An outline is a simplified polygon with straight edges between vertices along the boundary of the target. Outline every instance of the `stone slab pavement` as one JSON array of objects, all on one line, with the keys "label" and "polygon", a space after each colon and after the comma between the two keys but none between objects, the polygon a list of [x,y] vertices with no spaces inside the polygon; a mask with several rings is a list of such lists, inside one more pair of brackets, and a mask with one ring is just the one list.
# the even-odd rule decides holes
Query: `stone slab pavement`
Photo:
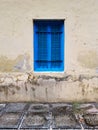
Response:
[{"label": "stone slab pavement", "polygon": [[96,103],[50,103],[52,104],[48,103],[3,103],[1,104],[0,105],[0,129],[4,130],[11,129],[16,130],[14,129],[21,130],[31,129],[34,130],[53,130],[51,129],[60,130],[60,129],[65,130],[67,129],[71,130],[75,129],[80,130],[87,130],[91,129],[94,130],[98,129],[98,108],[98,104]]}]

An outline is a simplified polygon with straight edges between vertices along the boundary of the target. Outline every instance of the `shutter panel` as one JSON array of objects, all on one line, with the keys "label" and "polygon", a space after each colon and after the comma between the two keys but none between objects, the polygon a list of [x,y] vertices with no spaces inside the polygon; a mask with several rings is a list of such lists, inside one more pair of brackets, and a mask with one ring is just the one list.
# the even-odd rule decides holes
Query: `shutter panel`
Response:
[{"label": "shutter panel", "polygon": [[61,58],[61,34],[62,32],[60,30],[60,25],[53,25],[51,28],[52,33],[51,34],[51,68],[56,68],[57,69],[58,67],[58,70],[61,66],[62,61]]},{"label": "shutter panel", "polygon": [[38,60],[37,58],[38,66],[39,68],[43,68],[43,69],[48,67],[48,58],[47,45],[47,26],[42,24],[41,26],[39,23],[38,28],[38,33],[37,31],[38,39]]}]

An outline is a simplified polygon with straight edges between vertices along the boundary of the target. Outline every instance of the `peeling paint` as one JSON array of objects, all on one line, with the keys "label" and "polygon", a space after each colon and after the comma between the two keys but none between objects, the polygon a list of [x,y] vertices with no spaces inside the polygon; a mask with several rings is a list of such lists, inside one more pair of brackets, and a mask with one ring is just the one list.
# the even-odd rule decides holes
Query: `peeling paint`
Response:
[{"label": "peeling paint", "polygon": [[29,54],[25,54],[23,55],[19,55],[14,59],[10,59],[9,57],[5,56],[0,56],[0,72],[15,72],[16,71],[17,72],[22,71],[26,71],[27,69],[27,71],[31,70],[30,63],[29,65],[30,61],[30,57]]}]

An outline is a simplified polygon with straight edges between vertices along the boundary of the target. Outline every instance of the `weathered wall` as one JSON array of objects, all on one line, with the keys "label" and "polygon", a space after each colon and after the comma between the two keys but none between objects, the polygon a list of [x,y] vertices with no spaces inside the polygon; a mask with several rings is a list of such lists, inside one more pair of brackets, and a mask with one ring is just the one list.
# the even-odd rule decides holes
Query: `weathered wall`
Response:
[{"label": "weathered wall", "polygon": [[[17,71],[33,71],[33,19],[65,19],[65,70],[68,71],[75,71],[79,73],[92,72],[93,70],[96,74],[96,72],[98,68],[98,0],[46,0],[20,0],[22,1],[16,0],[0,0],[0,71],[4,72]],[[24,61],[25,58],[25,63]]]},{"label": "weathered wall", "polygon": [[[19,0],[0,0],[0,72],[6,72],[0,75],[0,101],[60,101],[58,102],[66,101],[72,101],[76,100],[83,101],[97,101],[98,99],[97,91],[98,87],[98,0]],[[49,75],[55,77],[60,76],[65,79],[65,75],[71,75],[71,80],[69,76],[68,80],[58,81],[54,80],[54,78],[45,79],[41,78],[38,78],[38,85],[28,83],[28,81],[21,81],[17,81],[17,73],[11,74],[13,72],[33,72],[33,19],[65,19],[65,69],[64,73],[45,73],[44,75],[48,76]],[[80,81],[81,74],[84,78]],[[41,73],[36,75],[41,77]],[[27,75],[23,73],[24,77]],[[10,78],[10,76],[15,78]],[[78,80],[73,80],[75,78]],[[6,75],[8,78],[7,80]]]},{"label": "weathered wall", "polygon": [[90,102],[97,101],[98,101],[98,76],[86,75],[68,75],[66,74],[62,76],[51,76],[41,75],[39,76],[32,73],[24,74],[10,74],[6,73],[8,74],[0,74],[0,102],[19,102],[23,101],[28,102],[26,101],[33,102],[83,102],[92,101]]}]

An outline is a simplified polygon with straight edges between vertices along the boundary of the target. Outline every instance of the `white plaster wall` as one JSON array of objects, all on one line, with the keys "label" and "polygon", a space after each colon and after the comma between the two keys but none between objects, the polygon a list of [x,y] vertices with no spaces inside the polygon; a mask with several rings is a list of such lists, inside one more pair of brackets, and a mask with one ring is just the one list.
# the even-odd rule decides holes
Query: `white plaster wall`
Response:
[{"label": "white plaster wall", "polygon": [[[98,73],[98,0],[0,0],[0,56],[7,56],[11,61],[16,58],[20,55],[28,54],[30,57],[29,63],[31,67],[28,71],[33,71],[33,19],[65,19],[65,72],[72,73]],[[6,71],[6,67],[10,64],[8,63],[3,71]],[[14,71],[10,69],[7,69],[7,70],[12,71]],[[0,71],[2,71],[1,68]]]}]

